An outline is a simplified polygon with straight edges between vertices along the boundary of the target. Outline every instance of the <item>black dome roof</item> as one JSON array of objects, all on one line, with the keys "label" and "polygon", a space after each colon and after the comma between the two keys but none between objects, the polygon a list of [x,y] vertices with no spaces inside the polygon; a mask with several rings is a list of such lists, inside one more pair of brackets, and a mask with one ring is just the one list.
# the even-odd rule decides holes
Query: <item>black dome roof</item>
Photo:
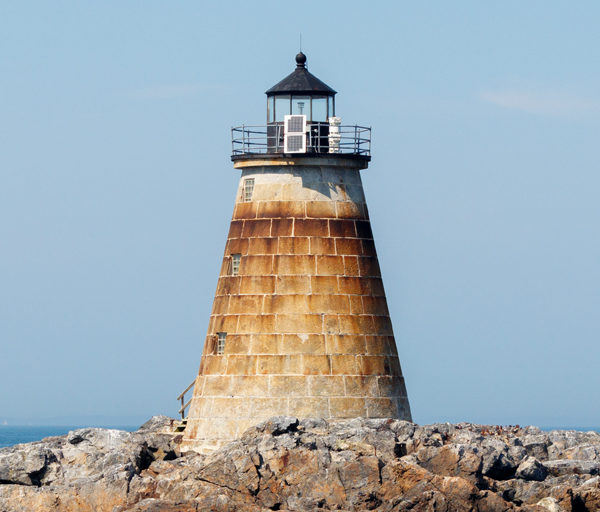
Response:
[{"label": "black dome roof", "polygon": [[301,52],[296,55],[297,67],[293,72],[278,83],[265,92],[268,96],[294,93],[299,94],[322,94],[332,96],[337,92],[331,88],[312,74],[306,68],[306,56]]}]

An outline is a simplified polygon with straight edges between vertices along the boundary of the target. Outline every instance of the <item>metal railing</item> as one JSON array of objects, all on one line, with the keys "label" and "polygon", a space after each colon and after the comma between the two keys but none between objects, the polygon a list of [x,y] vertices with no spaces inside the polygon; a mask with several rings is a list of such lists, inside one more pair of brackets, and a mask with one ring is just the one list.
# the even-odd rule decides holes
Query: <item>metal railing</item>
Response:
[{"label": "metal railing", "polygon": [[[307,124],[306,143],[306,154],[338,154],[370,156],[371,146],[371,128],[357,125],[339,125],[339,135],[330,135],[329,131],[330,125],[325,122]],[[232,128],[232,156],[269,154],[274,153],[284,153],[284,124],[273,123],[268,125],[244,125]],[[335,145],[329,142],[335,137]]]}]

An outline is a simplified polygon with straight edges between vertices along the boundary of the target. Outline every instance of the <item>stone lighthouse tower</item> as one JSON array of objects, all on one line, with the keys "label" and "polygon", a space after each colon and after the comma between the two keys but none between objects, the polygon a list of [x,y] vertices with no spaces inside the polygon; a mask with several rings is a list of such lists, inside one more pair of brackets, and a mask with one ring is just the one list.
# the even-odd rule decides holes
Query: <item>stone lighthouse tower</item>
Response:
[{"label": "stone lighthouse tower", "polygon": [[295,71],[267,91],[267,124],[262,126],[244,126],[232,129],[234,168],[242,171],[199,371],[195,383],[184,438],[184,447],[207,452],[240,435],[248,427],[277,414],[333,419],[355,417],[412,419],[393,334],[360,175],[370,160],[370,128],[342,125],[335,111],[335,91],[307,71],[305,54],[297,54]]}]

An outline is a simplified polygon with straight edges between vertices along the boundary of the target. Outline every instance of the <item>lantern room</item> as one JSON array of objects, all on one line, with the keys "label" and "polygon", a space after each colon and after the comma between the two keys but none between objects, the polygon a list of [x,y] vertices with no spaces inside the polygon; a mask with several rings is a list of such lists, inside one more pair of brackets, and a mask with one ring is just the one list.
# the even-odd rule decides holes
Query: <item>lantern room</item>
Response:
[{"label": "lantern room", "polygon": [[308,123],[327,122],[329,118],[335,116],[335,91],[308,71],[306,65],[307,57],[301,52],[296,55],[296,68],[293,72],[267,91],[267,124],[283,123],[285,115],[305,115]]}]

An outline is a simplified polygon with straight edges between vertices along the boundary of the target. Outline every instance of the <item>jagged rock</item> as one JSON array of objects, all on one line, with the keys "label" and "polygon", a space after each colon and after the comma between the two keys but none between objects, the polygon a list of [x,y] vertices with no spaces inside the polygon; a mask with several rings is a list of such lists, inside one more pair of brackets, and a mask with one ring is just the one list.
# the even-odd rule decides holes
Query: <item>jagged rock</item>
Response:
[{"label": "jagged rock", "polygon": [[516,477],[526,480],[542,481],[546,478],[548,471],[546,467],[536,459],[533,457],[529,457],[524,460],[521,463],[518,467],[516,473]]},{"label": "jagged rock", "polygon": [[430,511],[517,511],[546,512],[553,510],[568,512],[600,510],[599,437],[595,433],[561,432],[544,433],[534,427],[495,427],[466,424],[439,424],[423,426],[392,419],[358,419],[331,421],[278,416],[247,430],[241,438],[207,456],[179,451],[180,436],[170,433],[175,421],[165,417],[154,417],[134,433],[101,429],[81,429],[36,443],[0,449],[0,511],[5,512],[32,510],[39,512],[188,512],[200,510],[263,512],[270,510],[309,511],[318,510]]},{"label": "jagged rock", "polygon": [[564,512],[563,508],[559,506],[558,502],[555,498],[549,497],[545,497],[536,504],[542,507],[549,512]]}]

